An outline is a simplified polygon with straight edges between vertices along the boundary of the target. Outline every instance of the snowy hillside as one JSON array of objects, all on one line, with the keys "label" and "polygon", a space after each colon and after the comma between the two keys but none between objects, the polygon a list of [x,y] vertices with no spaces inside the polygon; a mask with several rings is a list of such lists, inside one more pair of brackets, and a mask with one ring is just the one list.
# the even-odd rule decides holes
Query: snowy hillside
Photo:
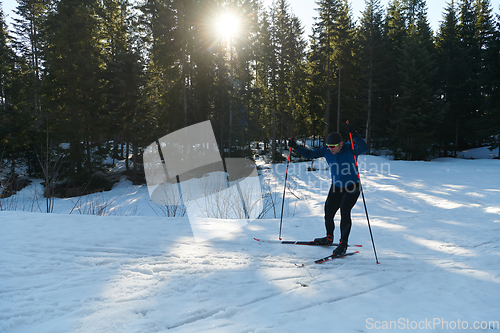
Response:
[{"label": "snowy hillside", "polygon": [[[480,331],[500,332],[500,160],[469,160],[441,159],[431,162],[390,161],[380,157],[364,156],[359,159],[363,167],[362,179],[380,265],[376,264],[361,197],[353,210],[353,226],[350,243],[363,245],[359,254],[327,263],[300,268],[295,266],[331,254],[332,248],[257,243],[253,238],[278,239],[279,209],[275,219],[276,207],[268,206],[267,219],[254,220],[237,232],[202,243],[195,243],[187,217],[165,217],[150,203],[145,186],[133,186],[124,180],[109,193],[88,198],[56,200],[55,214],[6,211],[0,213],[0,332],[261,332],[328,332],[417,331],[421,332]],[[323,204],[329,184],[329,175],[324,164],[315,164],[319,171],[307,172],[308,163],[294,163],[290,167],[286,214],[283,220],[283,239],[288,240],[310,240],[324,235]],[[271,188],[282,189],[285,164],[263,167],[262,181]],[[41,203],[32,198],[40,193],[35,183],[17,195],[9,204],[26,210]],[[108,216],[79,215],[91,201],[99,201],[107,205]]]}]

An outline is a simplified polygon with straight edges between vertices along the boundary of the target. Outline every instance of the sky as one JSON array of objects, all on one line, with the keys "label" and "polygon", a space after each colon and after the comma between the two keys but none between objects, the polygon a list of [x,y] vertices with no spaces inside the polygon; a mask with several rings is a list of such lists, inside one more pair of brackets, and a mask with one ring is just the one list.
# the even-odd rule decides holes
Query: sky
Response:
[{"label": "sky", "polygon": [[[315,10],[316,6],[315,0],[288,0],[292,12],[297,16],[298,16],[305,28],[305,33],[309,36],[314,21],[313,17],[317,15]],[[429,22],[433,30],[437,31],[439,27],[439,23],[442,19],[444,10],[450,0],[427,0]],[[365,7],[365,0],[350,0],[353,14],[355,19],[359,19],[360,16]],[[14,10],[17,5],[17,0],[3,0],[2,3],[4,14],[12,16],[12,10]],[[500,0],[490,0],[495,14],[500,13]],[[273,0],[264,0],[264,4],[269,7]],[[381,0],[382,5],[385,6],[392,0]]]}]

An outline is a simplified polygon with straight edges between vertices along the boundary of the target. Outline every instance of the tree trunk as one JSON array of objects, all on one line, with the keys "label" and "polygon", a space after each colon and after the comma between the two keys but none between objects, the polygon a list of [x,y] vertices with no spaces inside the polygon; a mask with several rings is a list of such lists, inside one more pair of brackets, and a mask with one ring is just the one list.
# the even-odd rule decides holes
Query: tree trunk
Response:
[{"label": "tree trunk", "polygon": [[233,99],[234,95],[233,68],[233,62],[232,45],[230,40],[229,44],[230,60],[229,58],[230,74],[230,99],[229,104],[230,102],[229,109],[229,156],[231,156],[232,146],[233,124]]},{"label": "tree trunk", "polygon": [[125,163],[126,167],[126,171],[130,171],[129,166],[129,148],[130,150],[129,144],[129,140],[127,140],[126,145]]},{"label": "tree trunk", "polygon": [[341,105],[341,59],[339,59],[339,70],[338,89],[338,96],[337,115],[337,132],[340,132],[340,117],[341,109],[340,111]]},{"label": "tree trunk", "polygon": [[370,128],[371,122],[372,104],[373,82],[373,62],[371,59],[370,64],[370,69],[368,85],[368,110],[366,126],[366,133],[365,137],[367,145],[368,145],[368,149],[367,153],[370,153],[370,146],[371,148],[370,139]]},{"label": "tree trunk", "polygon": [[182,43],[182,74],[183,96],[183,101],[184,123],[184,127],[188,126],[187,125],[187,107],[186,76],[186,51],[185,40],[186,42],[185,34],[186,30],[185,25],[185,12],[183,3],[181,2],[182,9],[182,13],[180,14],[182,21],[181,25]]},{"label": "tree trunk", "polygon": [[275,162],[276,148],[276,111],[277,110],[273,109],[273,124],[272,143],[272,153],[271,151],[272,157],[272,161]]},{"label": "tree trunk", "polygon": [[330,105],[331,101],[330,96],[330,86],[328,86],[327,91],[325,111],[324,118],[324,138],[326,143],[326,139],[329,133],[329,129],[330,113]]}]

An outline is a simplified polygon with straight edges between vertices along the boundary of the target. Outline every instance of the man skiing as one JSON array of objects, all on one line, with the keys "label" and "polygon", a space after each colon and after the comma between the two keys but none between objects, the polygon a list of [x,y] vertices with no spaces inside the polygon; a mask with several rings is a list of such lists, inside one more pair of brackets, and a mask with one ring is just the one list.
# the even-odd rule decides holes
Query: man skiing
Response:
[{"label": "man skiing", "polygon": [[333,235],[335,227],[334,218],[336,213],[340,208],[341,216],[340,228],[341,232],[339,244],[333,252],[336,256],[346,253],[352,223],[351,216],[351,211],[357,200],[360,194],[360,184],[354,154],[359,155],[364,154],[368,149],[366,142],[357,132],[351,124],[346,123],[346,130],[352,135],[354,143],[354,153],[352,147],[352,143],[344,143],[340,134],[336,132],[330,133],[327,137],[326,146],[313,150],[298,146],[296,142],[292,137],[289,141],[289,147],[294,148],[301,156],[312,159],[324,157],[330,167],[332,182],[325,204],[325,216],[326,237],[314,239],[315,243],[319,245],[331,245],[333,242]]}]

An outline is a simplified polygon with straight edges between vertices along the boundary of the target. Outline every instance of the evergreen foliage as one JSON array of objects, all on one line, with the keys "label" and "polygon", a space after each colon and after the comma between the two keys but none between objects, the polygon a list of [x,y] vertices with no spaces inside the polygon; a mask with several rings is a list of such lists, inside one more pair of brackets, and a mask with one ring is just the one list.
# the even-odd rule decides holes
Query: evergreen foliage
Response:
[{"label": "evergreen foliage", "polygon": [[386,68],[387,68],[385,48],[383,10],[379,0],[365,0],[366,7],[361,20],[357,38],[359,45],[359,68],[360,72],[359,79],[359,89],[358,96],[360,100],[359,110],[360,112],[360,119],[366,119],[365,124],[366,124],[365,139],[369,144],[372,136],[372,123],[376,129],[384,126],[382,90],[384,86],[384,79],[387,75]]},{"label": "evergreen foliage", "polygon": [[[380,0],[365,0],[365,9],[359,22],[355,24],[348,0],[316,0],[317,15],[313,29],[306,38],[302,24],[286,0],[276,0],[267,8],[258,0],[87,0],[18,0],[17,18],[9,34],[3,12],[0,17],[0,154],[14,172],[19,163],[26,163],[32,173],[38,167],[35,154],[47,156],[49,149],[57,153],[59,178],[90,179],[97,171],[107,169],[103,162],[106,157],[125,160],[128,172],[141,172],[142,148],[164,135],[197,122],[211,120],[222,153],[227,156],[249,156],[252,141],[264,141],[264,149],[272,149],[274,161],[280,161],[287,137],[323,138],[331,131],[343,130],[342,123],[349,119],[376,149],[391,149],[396,157],[410,160],[455,155],[460,150],[485,144],[500,145],[500,17],[494,13],[490,0],[451,0],[445,9],[439,29],[435,34],[427,23],[426,0],[392,0],[384,11]],[[215,28],[225,13],[234,16],[236,22],[225,34]]]}]

